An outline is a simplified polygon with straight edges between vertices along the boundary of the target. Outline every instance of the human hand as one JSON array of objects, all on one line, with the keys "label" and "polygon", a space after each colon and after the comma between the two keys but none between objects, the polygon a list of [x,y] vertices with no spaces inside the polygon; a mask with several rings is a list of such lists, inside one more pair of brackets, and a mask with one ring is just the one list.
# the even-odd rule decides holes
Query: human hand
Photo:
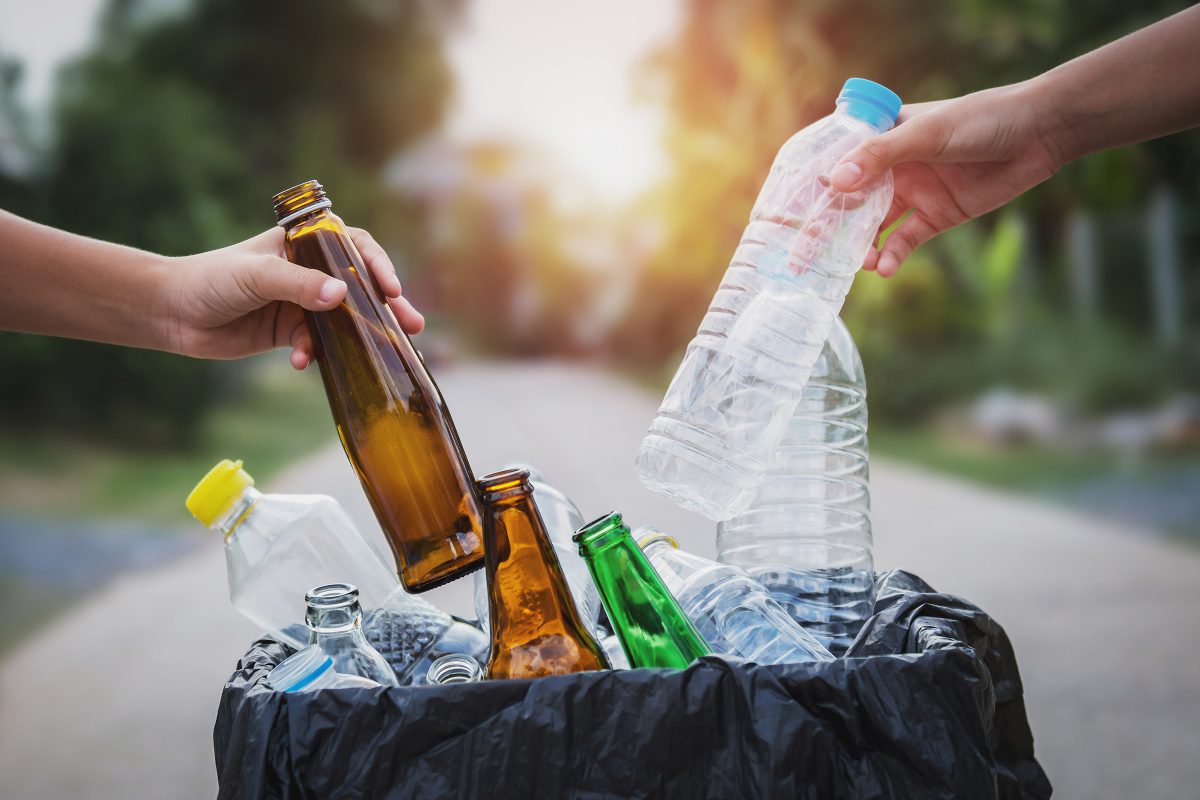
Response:
[{"label": "human hand", "polygon": [[[313,359],[313,348],[302,310],[325,311],[337,307],[347,295],[346,283],[320,271],[298,266],[286,260],[283,229],[273,228],[257,236],[219,250],[173,259],[166,272],[168,285],[165,306],[167,333],[173,350],[190,356],[212,358],[236,358],[290,345],[292,366],[303,370]],[[348,228],[351,237],[405,332],[415,334],[424,328],[424,319],[401,294],[401,285],[386,251],[363,229]]]},{"label": "human hand", "polygon": [[889,278],[918,246],[939,233],[995,209],[1052,176],[1065,162],[1062,149],[1054,139],[1054,115],[1044,112],[1036,87],[1026,83],[983,91],[955,99],[903,106],[896,127],[859,145],[839,162],[830,174],[831,188],[845,193],[863,187],[892,169],[895,190],[893,202],[879,229],[881,233],[908,212],[913,212],[890,234],[881,250],[871,249],[862,267]]}]

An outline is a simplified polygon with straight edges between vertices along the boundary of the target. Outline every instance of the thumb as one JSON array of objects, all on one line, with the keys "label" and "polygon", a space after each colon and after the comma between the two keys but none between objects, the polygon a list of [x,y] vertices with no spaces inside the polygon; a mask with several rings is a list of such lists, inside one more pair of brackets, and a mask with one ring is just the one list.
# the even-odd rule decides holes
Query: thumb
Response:
[{"label": "thumb", "polygon": [[830,173],[830,185],[835,191],[844,192],[853,191],[874,182],[897,163],[935,158],[942,148],[942,136],[928,116],[920,116],[901,124],[887,132],[864,141],[844,157]]},{"label": "thumb", "polygon": [[318,270],[302,267],[275,256],[267,256],[255,262],[252,268],[242,273],[244,289],[264,305],[275,300],[290,302],[312,311],[328,310],[338,305],[346,295],[347,288],[344,282]]}]

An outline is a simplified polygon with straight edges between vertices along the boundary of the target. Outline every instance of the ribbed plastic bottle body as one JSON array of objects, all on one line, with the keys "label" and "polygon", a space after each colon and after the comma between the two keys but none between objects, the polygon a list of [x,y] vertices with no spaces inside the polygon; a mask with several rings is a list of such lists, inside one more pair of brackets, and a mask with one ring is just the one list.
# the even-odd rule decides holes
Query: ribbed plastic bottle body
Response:
[{"label": "ribbed plastic bottle body", "polygon": [[225,545],[230,601],[236,609],[267,632],[294,647],[303,648],[308,642],[308,632],[304,626],[306,592],[315,586],[335,581],[348,581],[359,587],[361,602],[367,609],[378,608],[399,585],[394,569],[382,553],[359,532],[343,509],[332,498],[319,495],[290,495],[260,494],[251,488],[244,497],[245,509],[236,507],[229,513],[245,515],[226,538]]},{"label": "ribbed plastic bottle body", "polygon": [[488,636],[474,626],[453,617],[420,598],[397,590],[382,606],[367,615],[363,627],[368,641],[389,663],[400,685],[425,685],[431,682],[429,673],[433,663],[444,656],[455,655],[468,656],[481,663],[486,662],[489,644]]},{"label": "ribbed plastic bottle body", "polygon": [[798,663],[833,660],[831,653],[793,620],[771,596],[765,587],[739,568],[720,564],[676,549],[672,539],[660,536],[642,544],[647,557],[702,636],[717,653],[740,657],[759,664]]},{"label": "ribbed plastic bottle body", "polygon": [[[532,478],[533,497],[540,513],[582,621],[595,633],[602,608],[600,599],[587,568],[571,538],[585,522],[577,506],[560,490],[538,478]],[[483,571],[475,573],[474,601],[477,617],[484,630],[489,628],[489,604],[486,575]]]},{"label": "ribbed plastic bottle body", "polygon": [[749,509],[718,525],[718,560],[742,568],[764,585],[785,610],[834,653],[844,652],[874,607],[874,581],[870,511],[866,387],[861,360],[847,328],[837,320],[792,418]]},{"label": "ribbed plastic bottle body", "polygon": [[840,308],[893,197],[891,175],[863,190],[845,195],[831,192],[827,175],[840,158],[861,142],[883,130],[849,114],[840,109],[795,135],[781,148],[752,212],[751,220],[719,289],[666,394],[634,461],[638,476],[647,487],[671,497],[678,504],[719,521],[747,508],[781,439]]}]

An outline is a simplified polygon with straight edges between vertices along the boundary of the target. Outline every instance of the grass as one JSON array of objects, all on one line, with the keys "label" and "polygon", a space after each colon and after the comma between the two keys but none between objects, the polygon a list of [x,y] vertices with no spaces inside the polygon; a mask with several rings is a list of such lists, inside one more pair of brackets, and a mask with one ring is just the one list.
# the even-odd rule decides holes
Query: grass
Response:
[{"label": "grass", "polygon": [[923,427],[899,428],[872,425],[870,432],[870,444],[872,453],[996,487],[1022,491],[1051,491],[1075,486],[1110,475],[1121,466],[1115,458],[1098,457],[1094,454],[1033,446],[998,447],[949,437]]},{"label": "grass", "polygon": [[277,359],[263,358],[254,370],[254,382],[235,400],[219,405],[209,414],[192,448],[165,450],[120,447],[118,443],[104,443],[11,430],[0,431],[0,506],[9,514],[81,518],[138,519],[142,521],[183,524],[189,519],[183,506],[184,497],[212,465],[222,458],[241,458],[258,481],[263,482],[291,462],[330,441],[335,433],[318,375],[296,372]]}]

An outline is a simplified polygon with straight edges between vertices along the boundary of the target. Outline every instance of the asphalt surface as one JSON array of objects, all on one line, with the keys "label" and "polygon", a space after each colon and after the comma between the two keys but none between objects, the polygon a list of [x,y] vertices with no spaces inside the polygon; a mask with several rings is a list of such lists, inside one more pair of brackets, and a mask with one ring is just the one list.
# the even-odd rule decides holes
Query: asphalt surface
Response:
[{"label": "asphalt surface", "polygon": [[[875,459],[872,476],[877,568],[908,568],[941,590],[963,595],[987,610],[1006,628],[1017,650],[1037,752],[1060,798],[1195,798],[1200,781],[1200,554],[1124,524],[1086,516]],[[0,665],[0,796],[8,798],[209,798],[217,791],[210,736],[221,686],[256,631],[228,606],[220,541],[215,536],[194,552],[166,566],[126,573],[21,646]],[[685,549],[712,555],[714,525],[641,488],[631,470],[631,457],[655,409],[657,397],[601,371],[559,364],[503,364],[446,369],[440,381],[478,475],[513,461],[531,462],[575,500],[589,518],[617,508],[634,524],[651,524],[673,533]],[[339,449],[333,445],[287,471],[267,490],[329,493],[343,502],[365,531],[379,534],[359,487]],[[448,611],[471,616],[471,582],[469,578],[425,595]]]}]

